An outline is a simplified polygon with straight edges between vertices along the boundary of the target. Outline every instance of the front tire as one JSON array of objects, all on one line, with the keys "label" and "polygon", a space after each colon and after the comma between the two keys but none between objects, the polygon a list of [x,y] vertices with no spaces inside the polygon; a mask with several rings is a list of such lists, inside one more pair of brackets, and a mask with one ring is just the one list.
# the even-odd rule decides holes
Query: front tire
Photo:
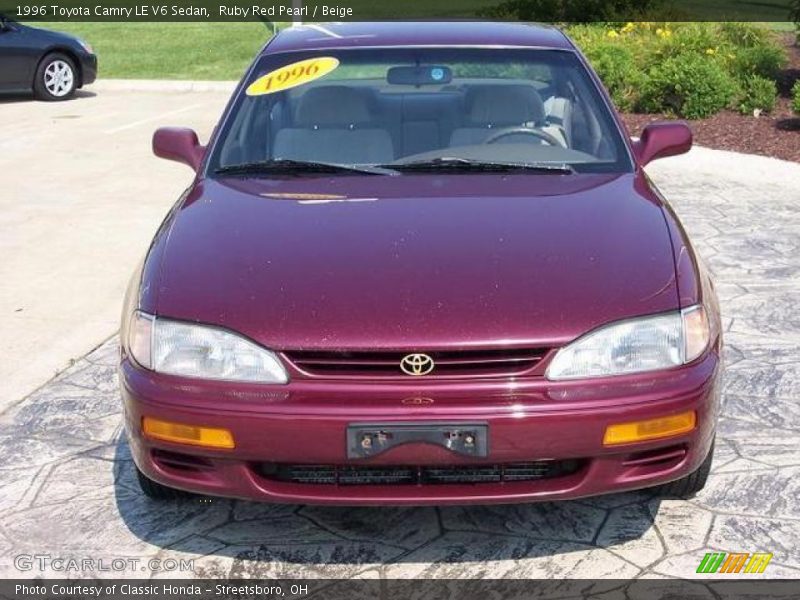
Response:
[{"label": "front tire", "polygon": [[706,457],[697,470],[681,479],[671,482],[660,487],[659,491],[662,496],[675,498],[688,499],[693,497],[704,488],[708,478],[713,460],[714,446],[713,441]]},{"label": "front tire", "polygon": [[168,487],[154,481],[146,476],[138,467],[134,465],[136,472],[139,485],[142,492],[148,497],[155,500],[176,500],[188,498],[192,495],[187,492]]},{"label": "front tire", "polygon": [[78,85],[78,71],[72,59],[62,53],[50,53],[41,61],[36,71],[34,82],[34,93],[38,99],[46,101],[60,101],[65,100],[73,96]]}]

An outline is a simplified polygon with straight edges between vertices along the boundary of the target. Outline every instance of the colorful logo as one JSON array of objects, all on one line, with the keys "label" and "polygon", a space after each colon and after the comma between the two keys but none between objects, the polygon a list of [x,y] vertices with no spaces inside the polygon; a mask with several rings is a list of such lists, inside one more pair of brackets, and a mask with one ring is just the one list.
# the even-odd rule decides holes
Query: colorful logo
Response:
[{"label": "colorful logo", "polygon": [[704,557],[697,568],[696,572],[705,574],[720,573],[730,574],[731,573],[763,573],[774,555],[771,553],[760,552],[752,553],[732,553],[718,552],[716,553],[706,553]]}]

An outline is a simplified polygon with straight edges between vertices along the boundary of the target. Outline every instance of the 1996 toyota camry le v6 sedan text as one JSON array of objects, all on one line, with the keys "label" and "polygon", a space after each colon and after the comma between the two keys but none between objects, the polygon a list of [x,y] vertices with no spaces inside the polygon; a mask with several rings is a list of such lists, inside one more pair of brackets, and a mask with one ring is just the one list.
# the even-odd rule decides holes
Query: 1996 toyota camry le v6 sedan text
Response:
[{"label": "1996 toyota camry le v6 sedan text", "polygon": [[684,123],[651,124],[634,143],[628,138],[599,81],[569,39],[556,29],[519,24],[389,23],[299,26],[281,33],[264,48],[239,86],[206,148],[189,129],[160,129],[152,140],[156,155],[190,164],[197,176],[165,220],[129,287],[122,320],[121,381],[127,431],[144,493],[164,498],[185,491],[277,502],[352,504],[431,504],[514,502],[575,497],[662,485],[667,494],[688,495],[702,488],[709,473],[720,389],[720,321],[713,286],[674,213],[641,169],[649,160],[688,151],[692,136]]}]

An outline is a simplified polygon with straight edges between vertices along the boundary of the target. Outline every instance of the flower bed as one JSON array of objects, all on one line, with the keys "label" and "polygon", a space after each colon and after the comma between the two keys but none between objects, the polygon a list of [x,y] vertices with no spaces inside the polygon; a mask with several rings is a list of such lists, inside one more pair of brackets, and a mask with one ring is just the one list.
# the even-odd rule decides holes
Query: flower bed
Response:
[{"label": "flower bed", "polygon": [[573,25],[568,27],[568,32],[587,56],[603,80],[618,107],[624,111],[667,114],[692,119],[709,117],[727,108],[735,109],[744,114],[768,112],[774,108],[778,93],[776,78],[787,63],[787,55],[782,43],[773,32],[758,24],[734,22],[712,23],[679,23],[632,22],[607,24]]}]

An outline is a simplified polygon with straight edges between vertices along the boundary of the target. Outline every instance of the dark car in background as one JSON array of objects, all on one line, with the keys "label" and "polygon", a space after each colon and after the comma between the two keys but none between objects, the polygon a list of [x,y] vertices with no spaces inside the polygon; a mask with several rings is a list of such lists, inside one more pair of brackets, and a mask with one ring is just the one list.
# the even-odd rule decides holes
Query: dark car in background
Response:
[{"label": "dark car in background", "polygon": [[38,99],[50,101],[64,100],[73,96],[76,90],[94,81],[97,73],[97,58],[89,44],[80,38],[67,34],[23,25],[0,14],[0,92],[33,92]]}]

